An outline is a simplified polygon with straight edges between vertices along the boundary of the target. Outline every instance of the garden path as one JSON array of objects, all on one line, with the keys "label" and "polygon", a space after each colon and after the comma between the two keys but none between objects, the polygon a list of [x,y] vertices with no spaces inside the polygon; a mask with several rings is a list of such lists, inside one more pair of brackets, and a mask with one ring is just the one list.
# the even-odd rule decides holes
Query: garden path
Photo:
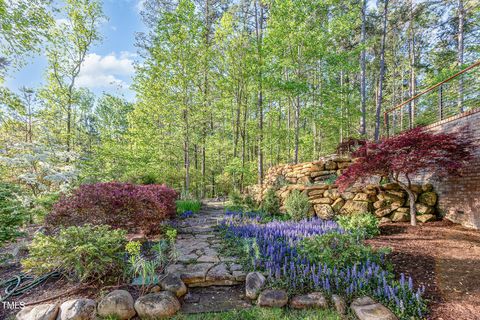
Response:
[{"label": "garden path", "polygon": [[241,266],[234,257],[229,257],[223,256],[220,252],[222,238],[216,230],[216,227],[223,218],[223,203],[210,201],[203,204],[201,211],[197,214],[179,221],[176,226],[178,231],[178,235],[176,244],[179,255],[176,264],[171,265],[167,268],[167,272],[179,274],[188,287],[202,287],[218,285],[222,286],[229,285],[235,285],[243,283],[246,275]]},{"label": "garden path", "polygon": [[246,301],[244,295],[244,283],[246,274],[235,258],[223,256],[220,252],[222,237],[215,228],[223,218],[224,212],[223,202],[208,201],[203,203],[201,211],[197,214],[180,221],[176,226],[178,233],[176,245],[179,256],[177,262],[167,268],[167,272],[178,274],[189,288],[187,295],[183,298],[181,312],[188,313],[217,312],[251,307],[251,304]]}]

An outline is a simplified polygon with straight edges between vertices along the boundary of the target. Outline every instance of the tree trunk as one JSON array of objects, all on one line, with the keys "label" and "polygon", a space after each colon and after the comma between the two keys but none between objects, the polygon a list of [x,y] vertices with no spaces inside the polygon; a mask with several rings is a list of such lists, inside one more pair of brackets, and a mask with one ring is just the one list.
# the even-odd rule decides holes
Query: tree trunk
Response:
[{"label": "tree trunk", "polygon": [[[457,57],[459,68],[462,68],[464,61],[464,25],[465,19],[464,0],[458,0],[458,57]],[[459,83],[457,103],[459,112],[461,113],[464,111],[463,104],[463,77],[462,74],[459,78]]]},{"label": "tree trunk", "polygon": [[294,127],[295,132],[294,143],[294,163],[296,164],[298,163],[299,143],[299,128],[300,108],[300,99],[298,95],[295,107],[295,116],[294,123],[295,129]]},{"label": "tree trunk", "polygon": [[258,93],[257,97],[258,117],[258,137],[257,146],[258,158],[257,169],[258,179],[257,183],[261,185],[263,182],[263,82],[263,76],[262,72],[263,60],[262,44],[263,40],[263,30],[264,10],[262,5],[257,1],[255,1],[255,20],[257,47],[258,66],[259,70],[258,75]]},{"label": "tree trunk", "polygon": [[382,105],[383,93],[383,84],[385,73],[385,46],[387,29],[388,9],[388,0],[384,0],[383,21],[383,27],[381,44],[380,61],[380,68],[379,79],[378,88],[379,86],[376,106],[375,131],[374,135],[375,141],[379,141],[380,137],[381,110]]},{"label": "tree trunk", "polygon": [[366,136],[366,50],[365,46],[366,36],[366,20],[367,0],[362,0],[361,17],[362,22],[361,29],[361,42],[362,46],[361,59],[361,79],[360,83],[361,99],[361,114],[360,133],[363,138],[367,137]]},{"label": "tree trunk", "polygon": [[[413,12],[414,8],[413,4],[413,0],[410,0],[410,12],[409,17],[410,21],[409,26],[409,52],[410,74],[409,95],[411,99],[415,95],[416,91],[416,85],[415,66],[416,62],[415,51],[415,41],[414,20],[414,16]],[[414,127],[415,119],[415,100],[412,100],[409,104],[409,126],[411,130]]]}]

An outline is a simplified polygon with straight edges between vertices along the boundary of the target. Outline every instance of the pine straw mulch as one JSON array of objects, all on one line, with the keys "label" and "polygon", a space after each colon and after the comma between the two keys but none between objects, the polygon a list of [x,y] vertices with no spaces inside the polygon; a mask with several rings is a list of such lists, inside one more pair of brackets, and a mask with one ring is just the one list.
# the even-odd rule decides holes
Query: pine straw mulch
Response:
[{"label": "pine straw mulch", "polygon": [[480,232],[464,228],[448,221],[438,221],[413,227],[406,223],[385,224],[381,226],[381,235],[367,242],[376,247],[389,247],[394,250],[390,256],[396,275],[403,273],[412,276],[416,285],[426,285],[426,298],[430,300],[429,307],[430,313],[428,318],[433,320],[480,320]]}]

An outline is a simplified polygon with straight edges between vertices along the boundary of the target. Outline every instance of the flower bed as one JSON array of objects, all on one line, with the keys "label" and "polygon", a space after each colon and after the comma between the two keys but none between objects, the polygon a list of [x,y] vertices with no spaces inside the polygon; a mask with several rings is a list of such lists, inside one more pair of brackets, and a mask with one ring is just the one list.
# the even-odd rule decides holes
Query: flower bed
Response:
[{"label": "flower bed", "polygon": [[226,218],[221,224],[227,239],[243,239],[246,248],[247,264],[250,269],[262,271],[268,275],[269,282],[274,286],[279,286],[297,292],[308,292],[320,290],[328,294],[340,294],[349,299],[362,295],[371,295],[389,307],[402,319],[422,318],[426,310],[426,304],[422,296],[424,288],[414,289],[412,278],[407,278],[402,274],[399,281],[395,280],[393,274],[385,269],[382,265],[369,261],[352,265],[345,268],[332,268],[321,261],[311,261],[301,250],[302,240],[334,232],[341,234],[346,232],[336,222],[317,219],[307,219],[296,222],[290,221],[275,221],[264,224],[260,223],[262,217],[235,213],[227,213]]}]

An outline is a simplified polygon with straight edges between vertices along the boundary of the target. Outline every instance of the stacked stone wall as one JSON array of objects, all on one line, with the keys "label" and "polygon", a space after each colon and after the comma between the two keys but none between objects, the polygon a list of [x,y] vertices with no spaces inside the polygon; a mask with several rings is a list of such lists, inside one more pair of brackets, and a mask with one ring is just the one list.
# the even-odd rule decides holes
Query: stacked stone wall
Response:
[{"label": "stacked stone wall", "polygon": [[[374,214],[385,222],[401,222],[410,220],[408,196],[398,185],[392,183],[380,185],[377,179],[373,178],[368,183],[356,184],[341,193],[333,181],[347,168],[352,164],[352,159],[347,156],[332,155],[313,162],[302,163],[293,165],[283,165],[272,167],[268,170],[262,186],[257,185],[250,188],[249,192],[261,203],[269,189],[274,189],[281,203],[281,212],[285,212],[284,203],[293,190],[298,190],[308,196],[311,207],[311,213],[321,218],[330,219],[337,215],[346,215],[370,212]],[[435,220],[436,214],[437,194],[433,191],[432,183],[422,185],[413,185],[412,187],[417,196],[416,208],[418,212],[418,221],[425,222]]]}]

